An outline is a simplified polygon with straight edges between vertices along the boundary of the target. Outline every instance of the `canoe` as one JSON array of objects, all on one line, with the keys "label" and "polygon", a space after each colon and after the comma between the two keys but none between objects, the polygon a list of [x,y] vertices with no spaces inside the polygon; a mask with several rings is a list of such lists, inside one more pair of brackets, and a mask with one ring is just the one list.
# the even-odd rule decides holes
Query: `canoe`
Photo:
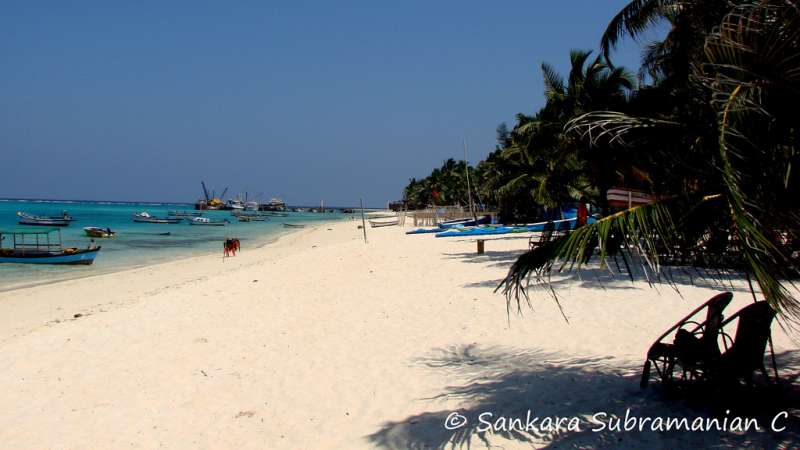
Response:
[{"label": "canoe", "polygon": [[438,233],[444,231],[440,228],[421,228],[415,230],[409,231],[405,233],[411,235],[416,234],[423,234]]},{"label": "canoe", "polygon": [[91,227],[84,227],[83,229],[86,235],[90,237],[101,238],[116,238],[116,233],[112,231],[109,232],[109,228]]},{"label": "canoe", "polygon": [[286,228],[305,228],[306,225],[301,224],[297,224],[283,223],[282,225]]},{"label": "canoe", "polygon": [[440,223],[439,226],[442,229],[446,229],[458,227],[469,226],[474,226],[484,224],[489,224],[491,221],[491,216],[486,215],[476,219],[472,218],[453,220]]},{"label": "canoe", "polygon": [[155,217],[146,212],[142,212],[133,215],[133,221],[139,223],[167,224],[177,224],[183,221],[183,219],[178,217]]},{"label": "canoe", "polygon": [[[437,237],[455,237],[472,236],[493,235],[514,233],[535,232],[542,231],[548,222],[540,222],[536,223],[517,226],[490,226],[465,228],[455,228],[444,231],[435,235]],[[577,217],[571,219],[567,219],[552,221],[557,230],[562,222],[569,224],[570,229],[574,229],[577,222]],[[597,220],[593,217],[589,217],[588,223],[593,223]]]},{"label": "canoe", "polygon": [[20,211],[16,213],[19,218],[18,223],[22,225],[37,226],[60,227],[68,226],[72,219],[37,216]]},{"label": "canoe", "polygon": [[213,220],[206,217],[195,217],[188,221],[190,225],[209,226],[223,226],[230,222],[226,220]]},{"label": "canoe", "polygon": [[394,220],[386,221],[378,221],[370,220],[368,221],[370,224],[372,228],[384,227],[391,226],[396,226],[398,225],[398,221],[399,220],[395,219]]}]

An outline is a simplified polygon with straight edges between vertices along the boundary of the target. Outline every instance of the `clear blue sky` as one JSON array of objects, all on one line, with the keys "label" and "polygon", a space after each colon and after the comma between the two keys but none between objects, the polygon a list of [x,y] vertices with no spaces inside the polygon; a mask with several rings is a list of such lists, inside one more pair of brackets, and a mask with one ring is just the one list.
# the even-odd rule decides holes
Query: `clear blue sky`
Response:
[{"label": "clear blue sky", "polygon": [[[595,49],[605,25],[626,0],[524,1],[281,2],[231,1],[121,1],[4,1],[0,24],[0,144],[2,151],[0,197],[194,201],[200,194],[200,179],[219,191],[229,185],[231,191],[282,197],[291,204],[354,205],[362,195],[370,206],[398,198],[409,177],[422,177],[448,157],[461,158],[463,138],[469,143],[471,163],[483,158],[494,147],[495,127],[503,121],[511,123],[516,112],[534,112],[543,103],[540,63],[546,61],[566,72],[570,48]],[[618,51],[617,62],[636,68],[640,49],[632,42]]]}]

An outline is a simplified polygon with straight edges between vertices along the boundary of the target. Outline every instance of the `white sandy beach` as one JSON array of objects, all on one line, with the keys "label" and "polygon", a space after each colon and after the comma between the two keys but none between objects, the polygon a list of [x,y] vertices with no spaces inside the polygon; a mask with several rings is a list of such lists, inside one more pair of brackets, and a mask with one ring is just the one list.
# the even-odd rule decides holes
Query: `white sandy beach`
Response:
[{"label": "white sandy beach", "polygon": [[[404,235],[401,227],[369,229],[366,246],[356,222],[344,221],[298,231],[259,249],[244,248],[238,257],[204,256],[127,271],[0,293],[0,447],[9,449],[218,448],[436,448],[452,440],[483,448],[487,443],[505,448],[578,447],[677,448],[716,446],[773,447],[798,435],[765,431],[746,435],[707,433],[591,433],[585,425],[581,432],[522,436],[506,433],[485,434],[447,431],[443,423],[451,411],[459,410],[471,421],[481,412],[524,417],[528,408],[539,416],[589,416],[602,411],[624,415],[626,408],[639,415],[692,415],[684,405],[662,400],[654,389],[640,391],[637,378],[648,346],[667,327],[722,288],[702,279],[680,285],[680,295],[665,285],[656,290],[621,279],[597,283],[598,271],[557,283],[568,324],[552,301],[542,293],[532,294],[535,310],[508,316],[503,295],[492,292],[518,254],[527,246],[527,239],[503,236],[487,239],[485,255],[475,255],[475,240]],[[798,343],[774,325],[774,338],[782,376],[795,377],[800,369]],[[743,283],[738,283],[730,313],[752,301]]]}]

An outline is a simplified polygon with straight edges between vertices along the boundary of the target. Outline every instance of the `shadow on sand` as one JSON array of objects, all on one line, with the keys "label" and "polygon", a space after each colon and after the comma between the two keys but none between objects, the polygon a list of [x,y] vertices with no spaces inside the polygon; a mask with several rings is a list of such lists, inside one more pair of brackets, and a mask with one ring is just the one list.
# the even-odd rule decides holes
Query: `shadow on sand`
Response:
[{"label": "shadow on sand", "polygon": [[[488,447],[501,448],[510,441],[537,448],[727,448],[751,447],[775,449],[789,447],[800,441],[800,412],[794,409],[783,423],[788,428],[781,432],[773,432],[769,427],[775,413],[800,406],[798,391],[785,381],[780,387],[765,388],[750,402],[737,398],[723,397],[711,407],[706,403],[693,404],[684,400],[667,400],[657,388],[642,390],[638,387],[639,367],[621,367],[609,358],[573,358],[555,353],[463,346],[436,350],[432,354],[413,362],[433,370],[446,371],[449,379],[460,382],[427,400],[438,411],[426,412],[387,423],[367,438],[374,446],[390,449],[418,449]],[[762,429],[744,433],[712,431],[653,431],[649,429],[628,431],[598,430],[600,421],[608,427],[616,418],[635,417],[688,417],[690,421],[698,417],[724,417],[724,410],[736,406],[730,416],[755,417]],[[796,380],[800,369],[800,356],[795,352],[780,355],[784,380]],[[466,425],[449,431],[444,424],[454,411],[466,419]],[[558,418],[578,418],[578,429],[570,429],[565,419],[557,430],[554,422]],[[527,412],[540,420],[534,427],[527,429]],[[521,419],[515,429],[511,429],[511,419]],[[486,422],[495,424],[495,430],[487,430]],[[505,426],[498,426],[497,420],[505,417]],[[459,405],[454,409],[444,409],[444,401],[448,406]],[[593,422],[592,415],[606,413]],[[552,423],[548,427],[544,419],[549,417]]]},{"label": "shadow on sand", "polygon": [[[690,286],[738,292],[749,292],[745,279],[741,274],[721,271],[701,270],[696,268],[667,266],[654,278],[652,274],[644,273],[643,264],[632,264],[629,268],[615,264],[611,258],[606,267],[600,267],[599,261],[595,259],[579,270],[552,273],[550,284],[555,290],[562,286],[575,286],[585,288],[614,289],[637,289],[631,281],[631,274],[636,281],[651,282],[654,287],[677,288],[678,292],[681,286]],[[443,253],[444,257],[472,264],[482,264],[488,267],[497,267],[509,269],[526,249],[502,251],[487,251],[481,255],[475,252],[451,253]],[[463,287],[487,287],[496,288],[503,279],[492,279],[467,284]]]}]

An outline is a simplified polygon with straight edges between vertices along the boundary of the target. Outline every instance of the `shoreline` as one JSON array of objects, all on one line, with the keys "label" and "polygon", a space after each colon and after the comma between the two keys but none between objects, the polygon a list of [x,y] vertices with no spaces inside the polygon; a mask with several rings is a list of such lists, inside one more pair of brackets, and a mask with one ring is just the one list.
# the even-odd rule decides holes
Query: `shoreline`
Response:
[{"label": "shoreline", "polygon": [[[140,262],[130,265],[122,265],[115,267],[100,269],[99,273],[67,275],[66,273],[64,277],[55,277],[49,280],[24,282],[21,284],[4,286],[0,283],[0,293],[10,292],[23,289],[33,288],[39,286],[48,285],[75,280],[87,279],[132,270],[141,269],[191,258],[211,256],[219,252],[205,249],[196,249],[183,255],[176,255],[172,257],[167,257],[149,262]],[[248,242],[255,242],[254,250],[272,244],[288,234],[296,232],[303,231],[303,229],[291,229],[283,227],[278,232],[266,233],[267,239],[255,239]],[[323,221],[319,223],[337,222],[337,220]]]}]

